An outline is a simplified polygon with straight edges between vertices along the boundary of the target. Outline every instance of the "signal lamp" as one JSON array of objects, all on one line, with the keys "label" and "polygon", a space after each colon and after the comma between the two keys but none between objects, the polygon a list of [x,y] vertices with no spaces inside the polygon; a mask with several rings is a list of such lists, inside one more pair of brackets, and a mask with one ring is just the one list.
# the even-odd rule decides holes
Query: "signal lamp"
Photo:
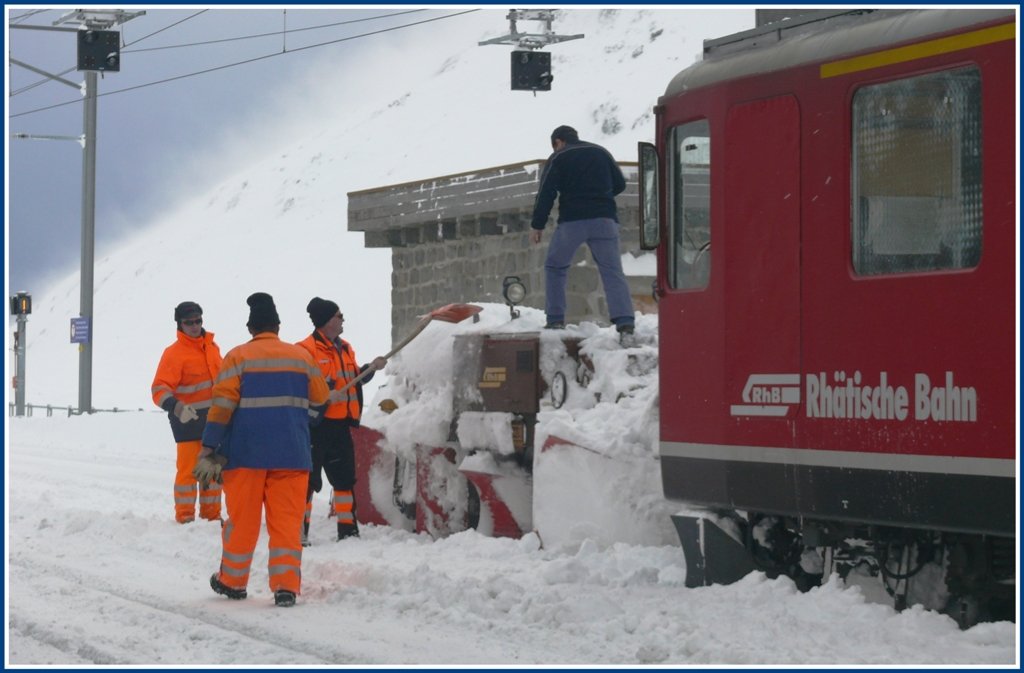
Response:
[{"label": "signal lamp", "polygon": [[11,297],[10,300],[11,315],[29,315],[32,311],[32,304],[31,295],[26,292],[18,292],[16,295]]},{"label": "signal lamp", "polygon": [[550,91],[553,78],[551,72],[551,55],[546,52],[524,51],[512,51],[511,56],[511,90],[544,91]]},{"label": "signal lamp", "polygon": [[510,314],[513,319],[519,317],[519,312],[514,307],[522,302],[526,295],[526,290],[525,286],[517,276],[508,276],[503,279],[503,285],[502,294],[506,303],[510,309]]},{"label": "signal lamp", "polygon": [[108,30],[94,30],[89,29],[78,31],[78,54],[77,71],[87,70],[109,72],[120,72],[120,35],[118,31]]}]

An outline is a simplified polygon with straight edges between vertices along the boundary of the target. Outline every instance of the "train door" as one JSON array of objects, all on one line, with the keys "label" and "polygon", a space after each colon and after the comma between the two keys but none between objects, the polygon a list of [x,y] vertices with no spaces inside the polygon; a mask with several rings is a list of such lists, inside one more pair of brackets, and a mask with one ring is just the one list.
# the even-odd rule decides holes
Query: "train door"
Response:
[{"label": "train door", "polygon": [[[787,448],[795,446],[794,421],[800,401],[800,112],[795,97],[788,95],[740,103],[707,118],[688,121],[667,129],[664,267],[661,330],[667,336],[661,343],[662,398],[672,400],[672,413],[663,413],[661,427],[662,469],[666,496],[706,503],[742,503],[768,483],[779,484],[777,497],[792,506],[793,488],[786,488],[785,462],[766,459],[772,452],[750,451],[750,447]],[[653,194],[656,181],[645,168],[641,196]],[[655,165],[652,147],[646,155],[641,147],[641,165]],[[645,218],[658,215],[649,198]]]},{"label": "train door", "polygon": [[800,110],[794,95],[787,95],[735,104],[728,110],[724,132],[724,218],[720,261],[724,265],[723,286],[726,409],[732,422],[726,444],[744,446],[793,447],[794,441],[793,423],[800,404],[800,226]]}]

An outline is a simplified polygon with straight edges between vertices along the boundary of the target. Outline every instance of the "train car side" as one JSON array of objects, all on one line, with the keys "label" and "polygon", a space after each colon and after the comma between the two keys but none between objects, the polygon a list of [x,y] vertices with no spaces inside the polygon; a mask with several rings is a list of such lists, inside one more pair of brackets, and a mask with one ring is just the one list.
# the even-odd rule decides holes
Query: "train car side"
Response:
[{"label": "train car side", "polygon": [[1007,584],[1005,556],[1016,532],[1015,387],[1015,28],[1013,11],[937,10],[848,14],[811,24],[757,46],[727,44],[675,78],[657,108],[662,202],[659,259],[662,473],[667,498],[746,517],[736,534],[750,552],[752,530],[769,516],[788,550],[778,568],[801,566],[795,547],[828,546],[853,534],[865,535],[876,552],[891,545],[951,549],[951,539],[969,539],[968,553],[988,555],[990,567],[959,584],[986,584],[988,594]]}]

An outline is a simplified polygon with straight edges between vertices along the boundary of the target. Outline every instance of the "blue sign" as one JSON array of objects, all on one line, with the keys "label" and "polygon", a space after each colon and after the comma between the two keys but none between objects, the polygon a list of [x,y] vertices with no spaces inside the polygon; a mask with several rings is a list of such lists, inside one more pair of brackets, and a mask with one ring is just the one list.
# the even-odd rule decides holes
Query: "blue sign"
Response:
[{"label": "blue sign", "polygon": [[83,317],[71,318],[70,327],[70,342],[84,344],[90,343],[90,322],[89,318]]}]

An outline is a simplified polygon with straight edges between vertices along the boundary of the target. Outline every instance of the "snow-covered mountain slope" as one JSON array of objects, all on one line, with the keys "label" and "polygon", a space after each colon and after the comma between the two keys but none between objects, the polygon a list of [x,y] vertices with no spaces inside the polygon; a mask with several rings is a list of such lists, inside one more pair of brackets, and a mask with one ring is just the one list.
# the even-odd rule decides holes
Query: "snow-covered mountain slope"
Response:
[{"label": "snow-covered mountain slope", "polygon": [[[282,320],[281,337],[296,342],[312,329],[304,307],[314,294],[338,302],[347,318],[345,335],[363,362],[390,349],[390,250],[363,248],[362,235],[346,231],[347,192],[414,179],[546,157],[550,130],[560,124],[573,124],[584,138],[604,144],[621,160],[634,159],[636,141],[653,139],[652,107],[673,74],[697,59],[704,39],[751,27],[753,9],[652,8],[648,9],[571,9],[560,12],[554,31],[586,37],[550,47],[555,78],[552,91],[536,94],[509,91],[509,46],[477,46],[479,41],[508,33],[505,9],[486,9],[368,42],[357,62],[332,62],[327,53],[311,64],[307,80],[267,91],[293,100],[294,117],[239,131],[222,147],[202,148],[212,162],[238,165],[238,171],[212,184],[189,184],[171,170],[167,178],[187,185],[179,207],[140,223],[136,236],[96,251],[92,403],[95,408],[153,408],[148,391],[160,352],[174,339],[173,307],[182,300],[196,300],[204,307],[206,324],[224,351],[248,339],[246,296],[256,290],[273,294]],[[27,399],[30,403],[78,406],[78,346],[69,343],[69,320],[79,314],[79,271],[73,269],[49,290],[33,293],[34,309],[27,327]]]}]

